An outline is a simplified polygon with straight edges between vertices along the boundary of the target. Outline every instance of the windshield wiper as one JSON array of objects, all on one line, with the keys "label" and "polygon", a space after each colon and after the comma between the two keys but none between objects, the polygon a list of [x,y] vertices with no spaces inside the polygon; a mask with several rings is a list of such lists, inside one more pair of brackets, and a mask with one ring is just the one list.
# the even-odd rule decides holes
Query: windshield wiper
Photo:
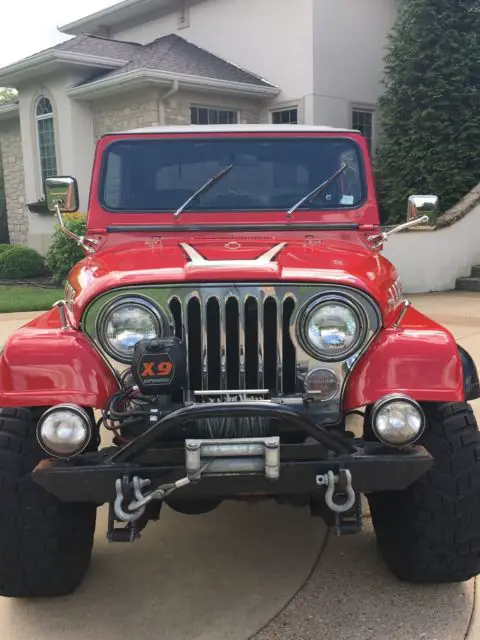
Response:
[{"label": "windshield wiper", "polygon": [[179,217],[186,207],[192,202],[199,196],[208,190],[218,181],[225,175],[233,168],[233,163],[225,167],[218,173],[211,178],[204,184],[195,192],[175,211],[174,216],[175,218]]},{"label": "windshield wiper", "polygon": [[287,218],[293,217],[293,213],[300,207],[304,204],[312,201],[330,185],[340,174],[344,172],[347,167],[347,164],[343,164],[335,173],[305,196],[290,208],[287,212]]}]

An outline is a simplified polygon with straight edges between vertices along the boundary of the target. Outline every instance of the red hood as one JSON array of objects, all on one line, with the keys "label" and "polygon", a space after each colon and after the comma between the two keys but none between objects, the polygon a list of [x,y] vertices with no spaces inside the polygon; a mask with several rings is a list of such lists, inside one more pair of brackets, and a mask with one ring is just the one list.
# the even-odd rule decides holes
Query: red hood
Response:
[{"label": "red hood", "polygon": [[384,311],[388,308],[391,295],[388,291],[397,278],[396,270],[384,257],[362,245],[357,233],[347,240],[329,237],[297,236],[293,235],[282,237],[251,236],[234,239],[227,237],[182,237],[162,239],[135,240],[104,249],[78,263],[69,275],[69,282],[75,291],[75,314],[78,319],[87,304],[95,297],[116,287],[168,283],[225,281],[230,282],[326,282],[357,287],[373,296]]}]

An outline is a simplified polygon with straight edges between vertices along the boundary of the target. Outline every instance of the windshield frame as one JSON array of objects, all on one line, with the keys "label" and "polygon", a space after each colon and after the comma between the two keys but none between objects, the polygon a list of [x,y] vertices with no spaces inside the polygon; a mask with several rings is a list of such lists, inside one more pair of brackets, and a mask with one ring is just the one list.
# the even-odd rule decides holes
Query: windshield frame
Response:
[{"label": "windshield frame", "polygon": [[[204,141],[212,141],[229,139],[256,142],[262,139],[270,140],[277,139],[286,142],[310,141],[322,144],[327,142],[345,142],[353,147],[357,155],[360,184],[362,197],[355,204],[346,206],[318,207],[318,200],[314,199],[308,206],[299,208],[297,213],[319,213],[342,214],[360,209],[365,206],[369,198],[369,184],[367,179],[364,152],[358,141],[346,132],[338,135],[312,135],[308,133],[284,134],[278,132],[261,135],[254,133],[244,133],[240,135],[232,130],[232,135],[198,134],[172,135],[156,136],[128,135],[117,138],[107,143],[102,151],[96,191],[96,197],[101,208],[107,213],[121,216],[130,215],[151,215],[174,216],[175,208],[168,209],[124,208],[113,208],[105,202],[104,194],[108,155],[113,147],[122,145],[127,141],[132,144],[159,143],[170,139],[175,141],[192,140],[200,138]],[[256,208],[252,207],[231,209],[226,207],[215,209],[188,207],[184,213],[194,214],[198,216],[223,213],[232,214],[254,213],[258,215],[277,213],[286,213],[283,208]]]}]

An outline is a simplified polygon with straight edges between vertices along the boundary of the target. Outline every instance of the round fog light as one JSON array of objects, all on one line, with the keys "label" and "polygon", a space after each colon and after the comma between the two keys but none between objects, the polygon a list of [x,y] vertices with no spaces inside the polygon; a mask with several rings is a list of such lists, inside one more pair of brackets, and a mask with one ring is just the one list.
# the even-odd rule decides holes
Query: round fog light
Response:
[{"label": "round fog light", "polygon": [[425,427],[425,416],[419,404],[409,397],[396,395],[394,396],[387,396],[378,401],[373,407],[372,416],[372,427],[377,438],[384,444],[400,447],[406,446],[412,444],[419,439],[422,434]]},{"label": "round fog light", "polygon": [[334,397],[340,389],[340,382],[336,374],[328,369],[318,368],[310,371],[307,375],[305,379],[304,385],[306,393],[310,394],[316,397],[316,399],[325,401]]},{"label": "round fog light", "polygon": [[86,411],[77,405],[58,405],[47,410],[40,419],[37,426],[37,438],[40,445],[47,454],[62,458],[68,458],[80,454],[86,447],[91,439],[92,429],[90,418]]}]

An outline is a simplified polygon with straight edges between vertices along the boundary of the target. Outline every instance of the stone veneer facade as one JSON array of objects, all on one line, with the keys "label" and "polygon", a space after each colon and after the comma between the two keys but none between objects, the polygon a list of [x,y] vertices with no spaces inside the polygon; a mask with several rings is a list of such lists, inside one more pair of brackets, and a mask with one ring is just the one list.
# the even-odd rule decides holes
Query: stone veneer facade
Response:
[{"label": "stone veneer facade", "polygon": [[190,125],[190,105],[203,105],[235,110],[239,110],[239,124],[253,124],[260,123],[262,119],[262,110],[261,105],[248,101],[232,98],[228,99],[197,93],[190,93],[181,92],[162,102],[160,94],[153,91],[149,93],[133,94],[127,96],[107,98],[92,103],[93,126],[95,139],[110,131],[121,131],[140,127],[166,125]]},{"label": "stone veneer facade", "polygon": [[132,94],[119,97],[106,98],[91,103],[93,123],[94,136],[96,140],[104,134],[113,131],[119,131],[148,126],[154,126],[159,124],[159,116],[158,97],[152,92],[150,93],[142,92],[142,94]]},{"label": "stone veneer facade", "polygon": [[1,123],[0,130],[0,143],[3,168],[9,236],[11,244],[23,244],[27,242],[28,226],[28,218],[26,206],[23,157],[19,119],[15,118]]}]

